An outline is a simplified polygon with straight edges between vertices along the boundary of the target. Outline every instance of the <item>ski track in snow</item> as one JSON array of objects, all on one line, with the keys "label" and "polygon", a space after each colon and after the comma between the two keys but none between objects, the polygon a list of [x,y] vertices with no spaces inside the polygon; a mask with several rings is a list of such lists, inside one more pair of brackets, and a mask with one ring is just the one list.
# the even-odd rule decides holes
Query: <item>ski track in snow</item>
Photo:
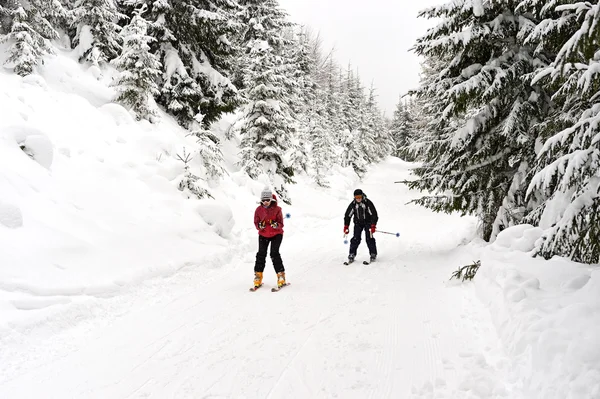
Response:
[{"label": "ski track in snow", "polygon": [[[360,186],[374,202],[379,212],[381,230],[400,229],[401,237],[376,235],[380,259],[368,266],[361,264],[369,255],[363,239],[355,264],[343,265],[349,247],[341,244],[342,213],[350,200],[326,205],[332,209],[331,219],[287,221],[282,254],[291,286],[271,294],[276,277],[268,258],[264,286],[256,292],[247,292],[252,282],[255,237],[249,238],[240,248],[250,248],[250,254],[240,253],[220,269],[187,267],[168,277],[151,279],[123,293],[108,298],[48,299],[46,305],[59,304],[65,308],[35,325],[3,331],[0,341],[0,397],[5,398],[325,398],[476,398],[512,397],[506,381],[508,362],[504,360],[490,315],[476,297],[471,284],[448,284],[448,279],[457,266],[472,262],[474,255],[459,245],[472,236],[473,219],[435,214],[413,205],[405,205],[415,194],[390,180],[409,177],[405,164],[399,161],[377,165]],[[22,302],[22,308],[36,307],[35,303]]]}]

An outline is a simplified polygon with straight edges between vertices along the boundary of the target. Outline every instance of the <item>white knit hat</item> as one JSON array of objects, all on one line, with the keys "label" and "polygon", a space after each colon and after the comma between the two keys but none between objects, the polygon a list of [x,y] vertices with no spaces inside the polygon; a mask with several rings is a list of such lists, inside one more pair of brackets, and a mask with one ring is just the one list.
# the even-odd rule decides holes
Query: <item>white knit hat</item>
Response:
[{"label": "white knit hat", "polygon": [[261,192],[261,200],[267,200],[267,199],[271,200],[272,198],[272,192],[270,189],[266,188]]}]

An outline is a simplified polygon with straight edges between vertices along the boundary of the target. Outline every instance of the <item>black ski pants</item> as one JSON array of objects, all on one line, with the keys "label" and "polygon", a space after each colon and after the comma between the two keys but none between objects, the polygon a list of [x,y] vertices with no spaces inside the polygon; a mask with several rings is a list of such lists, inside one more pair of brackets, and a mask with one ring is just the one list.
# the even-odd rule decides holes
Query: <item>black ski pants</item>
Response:
[{"label": "black ski pants", "polygon": [[377,251],[375,238],[371,236],[370,229],[370,225],[354,224],[354,234],[350,241],[349,257],[356,257],[358,247],[361,242],[362,231],[364,231],[366,236],[366,241],[369,251],[370,255],[377,255]]},{"label": "black ski pants", "polygon": [[254,271],[257,272],[263,272],[265,268],[267,251],[270,242],[271,245],[270,256],[276,273],[283,272],[285,271],[279,249],[283,238],[283,234],[279,234],[275,236],[268,238],[259,235],[259,242]]}]

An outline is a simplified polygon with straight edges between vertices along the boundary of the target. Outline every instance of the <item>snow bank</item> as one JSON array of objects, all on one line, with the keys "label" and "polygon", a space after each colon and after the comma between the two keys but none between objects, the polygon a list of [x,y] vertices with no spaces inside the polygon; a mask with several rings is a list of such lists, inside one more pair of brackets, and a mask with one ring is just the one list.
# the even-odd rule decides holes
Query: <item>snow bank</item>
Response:
[{"label": "snow bank", "polygon": [[2,139],[7,143],[4,145],[16,147],[10,144],[15,144],[26,154],[32,159],[47,169],[50,169],[53,159],[53,145],[45,133],[33,127],[23,124],[24,125],[7,127],[0,129],[0,139]]},{"label": "snow bank", "polygon": [[77,54],[49,57],[40,69],[41,74],[24,78],[12,74],[0,73],[0,227],[0,327],[30,318],[35,314],[67,306],[73,297],[109,295],[150,277],[168,275],[185,266],[219,267],[226,261],[234,261],[227,238],[233,235],[236,217],[250,217],[246,214],[232,212],[235,197],[249,199],[248,187],[225,183],[210,190],[217,201],[185,200],[177,188],[184,165],[174,157],[183,147],[193,151],[197,143],[167,115],[160,124],[135,123],[124,108],[111,102],[115,93],[108,87],[112,74],[110,69],[102,71],[101,78],[75,61]]},{"label": "snow bank", "polygon": [[228,237],[235,223],[233,218],[233,214],[230,207],[228,205],[211,200],[202,200],[196,209],[206,223],[211,226],[213,231],[223,237]]},{"label": "snow bank", "polygon": [[541,228],[526,224],[518,225],[505,230],[499,233],[496,239],[490,247],[490,250],[495,251],[500,251],[510,250],[522,252],[531,253],[536,246],[536,242],[542,237],[543,231]]},{"label": "snow bank", "polygon": [[510,227],[501,233],[493,244],[483,249],[481,258],[482,265],[474,281],[479,296],[489,308],[504,347],[513,362],[511,369],[512,397],[543,398],[548,399],[557,398],[600,398],[600,290],[600,271],[597,267],[579,264],[560,258],[555,258],[549,261],[531,257],[531,251],[542,234],[542,230],[528,225]]}]

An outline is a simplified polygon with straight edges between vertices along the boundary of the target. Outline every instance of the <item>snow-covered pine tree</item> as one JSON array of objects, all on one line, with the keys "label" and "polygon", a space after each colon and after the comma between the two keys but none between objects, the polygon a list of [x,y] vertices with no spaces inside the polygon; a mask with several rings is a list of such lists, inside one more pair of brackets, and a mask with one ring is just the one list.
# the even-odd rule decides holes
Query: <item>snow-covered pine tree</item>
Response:
[{"label": "snow-covered pine tree", "polygon": [[360,141],[358,129],[352,132],[348,129],[345,129],[341,134],[342,139],[341,146],[342,150],[341,157],[341,167],[352,167],[355,173],[361,178],[365,175],[368,163],[361,148],[356,144]]},{"label": "snow-covered pine tree", "polygon": [[171,43],[163,43],[162,49],[163,55],[163,67],[161,94],[158,102],[164,105],[168,112],[175,116],[180,125],[187,128],[194,123],[195,117],[200,113],[199,104],[203,98],[203,92],[193,75],[185,65],[191,62],[189,57],[181,58],[180,53]]},{"label": "snow-covered pine tree", "polygon": [[111,62],[121,71],[114,86],[119,94],[116,100],[126,106],[131,108],[137,119],[146,119],[152,122],[156,121],[158,117],[157,108],[154,98],[160,93],[157,84],[157,80],[161,73],[161,65],[155,54],[151,53],[149,43],[155,39],[147,35],[148,23],[141,15],[147,10],[145,6],[137,10],[130,23],[121,32],[123,39],[123,50],[120,56]]},{"label": "snow-covered pine tree", "polygon": [[179,124],[187,128],[193,125],[199,111],[199,104],[202,100],[203,94],[201,87],[194,78],[186,65],[190,65],[192,61],[190,57],[184,57],[186,64],[182,58],[179,50],[180,42],[176,37],[179,27],[174,26],[172,15],[173,9],[171,0],[123,0],[123,13],[128,16],[133,16],[138,9],[147,9],[143,16],[147,20],[148,30],[148,35],[155,39],[149,43],[151,53],[155,55],[162,64],[162,70],[158,85],[160,94],[156,100],[159,104],[163,105],[168,112],[175,117]]},{"label": "snow-covered pine tree", "polygon": [[538,75],[540,81],[557,90],[553,97],[556,103],[556,111],[539,126],[547,138],[539,154],[539,169],[533,178],[528,190],[529,198],[538,206],[527,220],[538,224],[547,231],[538,252],[547,258],[557,255],[569,257],[573,260],[588,263],[598,263],[600,259],[600,5],[598,1],[586,2],[569,0],[545,4],[540,8],[545,18],[531,36],[532,42],[539,44],[538,51],[548,53],[559,52],[551,66]]},{"label": "snow-covered pine tree", "polygon": [[361,113],[363,109],[364,93],[359,79],[354,76],[354,72],[351,65],[349,64],[341,84],[341,110],[343,117],[344,128],[352,132],[357,131],[361,125]]},{"label": "snow-covered pine tree", "polygon": [[157,101],[173,114],[181,125],[187,128],[192,127],[200,113],[205,128],[218,119],[223,112],[229,112],[239,105],[240,99],[237,90],[230,80],[235,59],[239,57],[239,50],[236,46],[234,38],[240,34],[241,26],[235,17],[240,5],[234,0],[124,0],[124,13],[131,15],[134,9],[144,5],[149,8],[145,16],[149,25],[148,32],[155,40],[151,47],[151,52],[157,55],[163,66],[163,72],[159,84],[160,95]]},{"label": "snow-covered pine tree", "polygon": [[342,144],[342,132],[344,132],[342,106],[342,90],[339,78],[339,68],[334,59],[332,54],[330,53],[323,72],[325,82],[323,86],[326,93],[325,106],[327,114],[326,119],[329,133],[332,135],[332,139],[335,144]]},{"label": "snow-covered pine tree", "polygon": [[414,122],[408,101],[404,100],[404,101],[400,98],[395,109],[389,130],[394,142],[394,147],[393,154],[398,157],[407,161],[413,161],[416,159],[409,149],[415,139]]},{"label": "snow-covered pine tree", "polygon": [[[440,138],[440,133],[438,127],[439,116],[443,111],[444,104],[441,104],[436,101],[430,101],[435,94],[424,91],[412,90],[408,93],[411,99],[414,118],[415,127],[418,133],[412,142],[405,150],[406,154],[418,161],[427,162],[436,162],[431,157],[437,155],[443,155],[440,150],[443,142]],[[438,75],[438,71],[442,70],[451,62],[452,58],[449,54],[434,56],[430,54],[421,64],[420,82],[418,86],[422,87],[436,88],[435,83]],[[460,125],[465,122],[463,118],[455,117],[449,121],[455,129],[460,128]],[[448,129],[453,129],[449,125]]]},{"label": "snow-covered pine tree", "polygon": [[234,42],[234,37],[241,35],[243,27],[237,17],[240,7],[236,0],[171,0],[172,10],[167,15],[169,26],[179,43],[171,43],[177,48],[189,74],[196,82],[201,91],[202,98],[197,104],[203,120],[205,127],[217,120],[223,112],[232,112],[240,103],[240,98],[237,90],[230,78],[233,68],[238,64],[234,61],[240,56],[240,51]]},{"label": "snow-covered pine tree", "polygon": [[74,5],[72,25],[76,28],[72,40],[72,46],[78,50],[80,62],[88,62],[95,66],[108,62],[120,55],[122,39],[119,33],[122,29],[117,23],[126,17],[118,11],[115,0],[77,0]]},{"label": "snow-covered pine tree", "polygon": [[316,94],[311,111],[311,117],[308,123],[309,130],[308,137],[311,147],[310,156],[312,175],[316,183],[322,187],[328,187],[329,183],[326,176],[328,171],[335,159],[333,134],[327,119],[329,115],[326,107],[328,94],[325,90],[318,88]]},{"label": "snow-covered pine tree", "polygon": [[287,90],[289,94],[288,100],[292,116],[297,122],[298,127],[292,140],[292,145],[289,151],[289,161],[295,172],[308,172],[309,157],[307,152],[310,144],[308,139],[312,120],[316,119],[315,110],[315,105],[317,85],[313,78],[315,66],[315,61],[312,57],[310,43],[306,33],[303,28],[299,32],[294,32],[284,54],[284,58],[287,59],[289,81],[291,85]]},{"label": "snow-covered pine tree", "polygon": [[307,53],[300,64],[304,66],[303,70],[308,77],[309,81],[303,81],[301,96],[301,101],[305,104],[299,123],[301,131],[305,131],[306,140],[309,149],[310,175],[320,187],[328,187],[327,174],[334,161],[334,145],[333,134],[335,130],[329,118],[331,109],[327,107],[329,96],[327,90],[329,84],[327,58],[322,52],[322,44],[318,36],[311,35],[309,30],[303,29],[302,33],[306,38],[306,48],[302,51]]},{"label": "snow-covered pine tree", "polygon": [[0,35],[5,35],[10,31],[11,17],[9,9],[9,2],[14,0],[0,0]]},{"label": "snow-covered pine tree", "polygon": [[[372,82],[365,105],[363,123],[363,136],[373,143],[373,147],[368,150],[373,152],[372,159],[375,161],[379,161],[392,154],[394,146],[390,133],[385,124],[383,116],[378,106],[376,98],[376,90]],[[369,148],[366,144],[364,148]]]},{"label": "snow-covered pine tree", "polygon": [[217,180],[222,177],[225,172],[223,166],[223,155],[220,146],[220,140],[209,129],[204,128],[200,114],[192,127],[191,126],[192,133],[197,139],[199,147],[197,154],[201,159],[202,164],[204,168],[204,175],[211,180]]},{"label": "snow-covered pine tree", "polygon": [[418,97],[428,99],[430,109],[436,111],[429,127],[434,144],[429,147],[422,167],[414,169],[418,178],[409,183],[409,187],[435,193],[413,201],[434,210],[476,215],[480,221],[480,235],[486,240],[493,239],[500,230],[521,221],[525,211],[525,193],[528,182],[526,176],[535,158],[534,148],[536,137],[531,134],[530,126],[544,116],[546,97],[531,82],[534,72],[549,63],[542,53],[534,55],[534,47],[522,43],[538,22],[532,14],[518,12],[517,1],[503,0],[488,2],[477,0],[455,0],[423,11],[420,16],[442,19],[440,23],[417,41],[414,50],[419,55],[439,61],[445,57],[450,57],[450,63],[435,62],[435,75],[417,90]]},{"label": "snow-covered pine tree", "polygon": [[191,154],[186,152],[185,148],[183,148],[183,154],[177,154],[177,159],[184,163],[184,172],[177,188],[184,193],[188,199],[193,198],[201,199],[208,198],[214,198],[206,188],[202,184],[203,179],[202,179],[191,171],[190,163],[195,157]]},{"label": "snow-covered pine tree", "polygon": [[165,48],[179,42],[171,28],[171,24],[168,17],[172,11],[171,0],[122,0],[122,13],[131,19],[141,9],[147,10],[142,15],[147,22],[148,30],[147,34],[154,39],[149,44],[152,53],[157,55],[161,63],[164,59],[166,50]]},{"label": "snow-covered pine tree", "polygon": [[14,0],[3,4],[0,15],[3,15],[3,26],[6,26],[7,34],[0,37],[0,41],[9,43],[9,57],[4,64],[12,67],[16,74],[24,76],[32,73],[35,66],[43,62],[43,55],[53,54],[54,50],[50,41],[59,37],[57,30],[53,24],[58,18],[66,13],[60,2],[53,0],[42,1],[38,0]]},{"label": "snow-covered pine tree", "polygon": [[245,34],[245,58],[244,62],[245,96],[248,101],[244,111],[244,122],[241,128],[242,140],[242,161],[244,170],[254,179],[263,173],[269,175],[272,185],[282,201],[290,205],[291,201],[285,185],[293,182],[293,169],[285,162],[284,155],[290,147],[295,133],[295,122],[291,115],[291,110],[288,104],[289,89],[292,85],[287,74],[288,67],[284,52],[287,42],[284,36],[284,30],[291,25],[286,19],[287,15],[280,9],[277,0],[246,0],[241,2],[244,10],[240,18],[247,28]]},{"label": "snow-covered pine tree", "polygon": [[362,177],[366,171],[366,167],[372,160],[371,156],[373,152],[372,149],[375,145],[370,135],[365,135],[365,130],[362,125],[365,111],[365,100],[362,86],[359,79],[355,77],[351,66],[349,65],[345,75],[342,79],[340,70],[341,92],[340,91],[341,104],[342,128],[340,144],[342,148],[341,163],[343,167],[351,166],[359,177]]}]

